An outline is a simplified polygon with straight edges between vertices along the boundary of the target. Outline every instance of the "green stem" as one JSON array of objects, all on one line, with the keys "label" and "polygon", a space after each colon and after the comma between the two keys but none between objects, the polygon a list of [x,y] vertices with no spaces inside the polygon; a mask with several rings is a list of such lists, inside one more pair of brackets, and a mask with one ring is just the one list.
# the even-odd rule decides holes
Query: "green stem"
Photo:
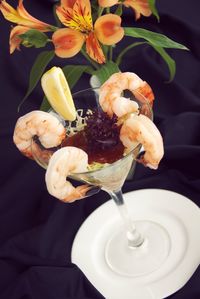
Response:
[{"label": "green stem", "polygon": [[54,32],[58,30],[60,28],[52,25],[49,27],[47,28]]},{"label": "green stem", "polygon": [[119,4],[114,14],[119,15],[117,16],[121,16],[123,12],[122,8],[123,10],[123,8],[122,4]]},{"label": "green stem", "polygon": [[106,60],[107,61],[108,47],[108,46],[101,44],[102,49]]},{"label": "green stem", "polygon": [[113,49],[112,44],[109,48],[109,60],[112,61],[113,51]]},{"label": "green stem", "polygon": [[104,10],[104,8],[103,7],[99,7],[98,12],[98,16],[99,18],[102,14]]},{"label": "green stem", "polygon": [[109,14],[110,12],[110,7],[106,7],[106,13]]},{"label": "green stem", "polygon": [[116,64],[119,66],[124,55],[131,49],[135,47],[146,43],[147,42],[136,42],[128,46],[123,50],[122,51],[118,56],[116,60]]},{"label": "green stem", "polygon": [[94,68],[98,70],[99,68],[97,63],[92,60],[84,50],[82,47],[81,51],[82,55],[94,66]]}]

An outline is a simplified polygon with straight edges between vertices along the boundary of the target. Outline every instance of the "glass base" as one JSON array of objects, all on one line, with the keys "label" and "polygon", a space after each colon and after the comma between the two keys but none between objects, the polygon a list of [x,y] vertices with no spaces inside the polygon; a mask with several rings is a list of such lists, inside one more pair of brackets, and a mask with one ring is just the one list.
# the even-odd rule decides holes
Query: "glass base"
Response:
[{"label": "glass base", "polygon": [[128,246],[128,242],[124,228],[122,228],[113,235],[111,237],[108,241],[106,245],[105,252],[105,258],[107,263],[112,270],[118,274],[125,276],[135,277],[145,275],[152,272],[156,270],[163,264],[167,257],[169,253],[170,249],[170,240],[169,236],[167,232],[163,227],[158,224],[154,222],[148,221],[137,221],[133,223],[144,239],[143,243],[139,246],[133,248]]}]

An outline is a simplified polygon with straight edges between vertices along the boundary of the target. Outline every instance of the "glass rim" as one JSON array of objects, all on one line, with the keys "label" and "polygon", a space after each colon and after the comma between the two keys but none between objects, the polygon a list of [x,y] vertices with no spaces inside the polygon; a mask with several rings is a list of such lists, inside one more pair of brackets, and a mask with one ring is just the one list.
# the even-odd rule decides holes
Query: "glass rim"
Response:
[{"label": "glass rim", "polygon": [[[141,142],[140,144],[139,142],[131,151],[120,159],[116,161],[101,168],[94,170],[89,170],[84,172],[72,173],[70,175],[72,178],[76,176],[82,175],[93,174],[102,171],[106,170],[114,166],[124,160],[131,155],[132,155],[135,150],[141,148],[142,146]],[[145,101],[145,103],[148,107],[151,114],[152,115],[151,120],[153,120],[153,111],[151,106],[149,102],[143,94],[137,91],[133,91],[135,92],[139,95],[142,96]],[[80,94],[84,92],[90,91],[94,91],[99,89],[101,87],[96,87],[94,88],[89,88],[78,91],[74,93],[72,93],[72,96],[75,96]],[[134,158],[133,160],[135,160]]]},{"label": "glass rim", "polygon": [[97,90],[101,88],[99,87],[94,87],[96,88],[88,87],[90,88],[83,89],[72,93],[72,96],[75,96],[87,91]]}]

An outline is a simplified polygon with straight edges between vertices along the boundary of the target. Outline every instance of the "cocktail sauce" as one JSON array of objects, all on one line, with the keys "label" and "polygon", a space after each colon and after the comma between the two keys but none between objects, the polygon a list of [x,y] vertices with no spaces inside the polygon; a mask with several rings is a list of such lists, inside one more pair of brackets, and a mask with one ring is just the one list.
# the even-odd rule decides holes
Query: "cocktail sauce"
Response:
[{"label": "cocktail sauce", "polygon": [[88,155],[88,159],[89,159],[88,163],[91,164],[94,162],[103,163],[112,163],[122,158],[123,156],[124,151],[124,147],[120,140],[117,144],[116,144],[109,147],[105,147],[103,150],[100,145],[99,148],[97,145],[93,146],[88,142],[86,134],[84,130],[82,130],[72,136],[66,138],[63,143],[62,146],[72,146],[80,148],[85,151]]}]

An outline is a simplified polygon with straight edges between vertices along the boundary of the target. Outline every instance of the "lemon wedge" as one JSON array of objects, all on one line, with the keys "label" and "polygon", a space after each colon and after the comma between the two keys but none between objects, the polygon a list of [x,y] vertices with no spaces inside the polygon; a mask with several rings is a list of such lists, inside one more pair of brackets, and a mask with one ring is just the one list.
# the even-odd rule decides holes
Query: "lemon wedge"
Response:
[{"label": "lemon wedge", "polygon": [[73,121],[76,119],[76,110],[71,93],[70,89],[64,74],[61,68],[57,67],[52,67],[50,70],[45,73],[44,74],[41,79],[41,83],[44,93],[52,107],[52,108],[66,120]]}]

